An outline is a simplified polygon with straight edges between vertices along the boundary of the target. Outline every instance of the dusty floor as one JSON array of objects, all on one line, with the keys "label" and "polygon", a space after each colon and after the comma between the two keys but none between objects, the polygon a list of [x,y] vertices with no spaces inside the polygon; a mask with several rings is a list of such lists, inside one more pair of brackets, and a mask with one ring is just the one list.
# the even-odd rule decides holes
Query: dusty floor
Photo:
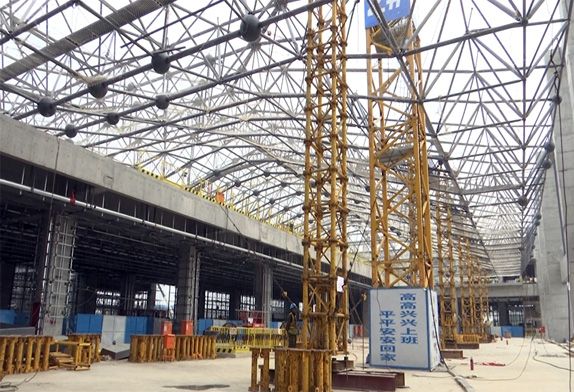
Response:
[{"label": "dusty floor", "polygon": [[[140,392],[206,390],[210,392],[246,392],[249,384],[250,370],[250,357],[245,356],[237,358],[228,358],[213,360],[168,363],[134,364],[125,361],[97,363],[90,370],[81,372],[63,371],[41,372],[18,387],[18,392],[50,392],[73,391],[86,392],[109,391],[136,391]],[[466,378],[467,382],[476,391],[533,392],[556,391],[568,391],[568,358],[564,349],[556,345],[537,339],[520,339],[514,338],[507,341],[481,345],[481,350],[468,350],[464,353],[467,358],[463,360],[447,360],[449,367],[457,374]],[[406,381],[409,391],[426,391],[459,392],[463,390],[443,368],[433,372],[406,372]],[[353,355],[360,368],[363,355],[363,341],[354,341],[352,345]],[[30,378],[31,374],[5,377],[4,383],[18,384]],[[471,355],[476,365],[474,372],[469,369],[469,359]]]}]

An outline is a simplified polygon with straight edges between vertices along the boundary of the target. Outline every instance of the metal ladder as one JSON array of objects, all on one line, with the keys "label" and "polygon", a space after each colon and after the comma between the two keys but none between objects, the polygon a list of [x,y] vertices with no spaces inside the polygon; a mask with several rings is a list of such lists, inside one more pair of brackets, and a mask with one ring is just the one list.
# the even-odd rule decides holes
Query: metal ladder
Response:
[{"label": "metal ladder", "polygon": [[48,241],[48,250],[45,263],[44,276],[44,293],[41,310],[40,325],[40,330],[43,335],[62,335],[63,319],[69,315],[70,303],[70,288],[72,275],[73,257],[77,224],[74,218],[64,215],[56,215],[50,221],[50,227]]}]

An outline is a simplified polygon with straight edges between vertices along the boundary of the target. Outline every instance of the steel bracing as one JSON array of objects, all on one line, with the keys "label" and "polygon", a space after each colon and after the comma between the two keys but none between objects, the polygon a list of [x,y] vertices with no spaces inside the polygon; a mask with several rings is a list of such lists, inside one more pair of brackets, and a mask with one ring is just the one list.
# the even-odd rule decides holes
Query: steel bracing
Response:
[{"label": "steel bracing", "polygon": [[[341,292],[337,293],[337,276],[346,280],[348,267],[347,252],[347,181],[347,136],[346,21],[345,1],[336,0],[331,2],[330,7],[319,7],[309,11],[307,30],[307,47],[306,60],[307,68],[306,85],[307,89],[305,155],[305,188],[304,219],[303,320],[302,342],[304,348],[329,350],[333,353],[347,351],[348,295],[347,286],[343,287]],[[322,270],[323,262],[329,266],[328,272]]]},{"label": "steel bracing", "polygon": [[[424,81],[420,54],[416,53],[392,63],[391,69],[384,69],[382,59],[374,60],[367,58],[367,78],[369,99],[368,114],[369,137],[370,203],[372,281],[374,286],[390,287],[401,284],[417,287],[433,287],[430,197],[426,138],[425,133],[425,114],[421,104],[417,102],[417,96],[421,95]],[[391,54],[398,39],[411,39],[415,28],[411,21],[400,21],[389,25],[381,25],[367,30],[367,54],[380,53]],[[408,101],[403,103],[384,101],[384,95],[401,91]],[[407,50],[413,51],[419,48],[419,39],[413,39]]]},{"label": "steel bracing", "polygon": [[[76,134],[72,141],[97,153],[151,173],[177,186],[223,197],[225,203],[262,220],[303,232],[306,103],[307,12],[314,7],[331,8],[330,1],[242,0],[155,1],[51,0],[10,0],[0,5],[0,110],[7,115],[63,138]],[[393,24],[375,10],[381,36],[386,37],[388,50],[368,52],[365,47],[364,2],[347,2],[347,36],[348,100],[347,159],[349,208],[347,234],[349,246],[366,255],[372,239],[367,232],[371,213],[370,194],[383,179],[379,175],[369,191],[369,110],[386,107],[384,122],[390,131],[404,127],[406,112],[418,119],[419,142],[427,143],[430,188],[421,205],[436,199],[432,178],[438,169],[449,177],[446,192],[452,196],[453,232],[470,240],[471,251],[487,276],[516,276],[530,263],[546,168],[553,163],[552,129],[559,100],[558,90],[565,63],[564,54],[572,6],[572,0],[460,0],[411,1],[410,14],[401,21],[405,34],[394,35]],[[389,79],[398,68],[402,69],[385,92],[367,90],[367,61]],[[400,235],[406,235],[404,221],[412,218],[403,210],[393,227],[379,229],[397,244],[388,253],[400,252]],[[398,272],[392,280],[433,281],[427,259],[417,265],[418,276]],[[241,30],[242,21],[251,13],[258,21],[254,37]]]}]

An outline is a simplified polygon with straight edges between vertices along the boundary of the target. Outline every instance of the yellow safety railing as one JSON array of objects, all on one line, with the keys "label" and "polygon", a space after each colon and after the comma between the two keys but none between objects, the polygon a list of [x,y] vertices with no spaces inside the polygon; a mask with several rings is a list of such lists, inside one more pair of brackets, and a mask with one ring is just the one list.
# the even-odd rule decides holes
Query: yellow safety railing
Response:
[{"label": "yellow safety railing", "polygon": [[472,334],[458,334],[454,336],[457,343],[480,343],[480,339],[481,337],[480,335]]},{"label": "yellow safety railing", "polygon": [[215,326],[209,327],[209,333],[216,336],[216,348],[221,349],[227,349],[236,352],[246,352],[253,348],[271,348],[283,346],[285,342],[286,336],[284,329],[262,328],[230,327]]}]

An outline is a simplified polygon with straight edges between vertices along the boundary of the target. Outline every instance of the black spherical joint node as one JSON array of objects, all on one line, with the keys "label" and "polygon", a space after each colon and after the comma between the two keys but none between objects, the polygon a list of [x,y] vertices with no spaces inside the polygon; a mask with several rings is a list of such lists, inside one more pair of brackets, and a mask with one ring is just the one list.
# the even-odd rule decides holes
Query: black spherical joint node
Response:
[{"label": "black spherical joint node", "polygon": [[45,117],[49,117],[53,116],[56,112],[56,105],[54,100],[50,97],[43,97],[38,101],[37,105],[37,109],[40,114]]},{"label": "black spherical joint node", "polygon": [[169,104],[169,98],[165,95],[157,95],[155,99],[155,105],[160,109],[164,110],[168,108]]},{"label": "black spherical joint node", "polygon": [[99,99],[104,98],[107,93],[108,89],[108,85],[105,79],[102,79],[98,80],[88,84],[88,90],[89,92],[94,98]]},{"label": "black spherical joint node", "polygon": [[255,15],[251,14],[247,14],[242,17],[240,28],[240,34],[243,39],[248,42],[255,42],[260,38],[261,34],[261,28],[259,24],[259,19]]},{"label": "black spherical joint node", "polygon": [[552,102],[556,104],[556,105],[560,105],[562,101],[562,99],[560,95],[556,95],[552,98]]},{"label": "black spherical joint node", "polygon": [[152,67],[155,72],[160,74],[164,74],[168,72],[170,68],[170,62],[169,58],[167,54],[163,52],[153,53],[151,63],[152,63]]},{"label": "black spherical joint node", "polygon": [[242,184],[243,183],[239,180],[235,180],[234,185],[236,187],[240,187]]},{"label": "black spherical joint node", "polygon": [[120,118],[119,114],[115,113],[107,113],[106,116],[106,120],[109,125],[116,125],[119,123],[120,119]]},{"label": "black spherical joint node", "polygon": [[547,170],[551,168],[552,166],[552,161],[549,159],[545,159],[542,165],[545,170]]},{"label": "black spherical joint node", "polygon": [[74,138],[77,134],[77,129],[74,125],[70,124],[67,124],[65,127],[64,131],[65,135],[69,138]]},{"label": "black spherical joint node", "polygon": [[547,142],[544,148],[548,153],[552,153],[555,149],[555,145],[552,141],[548,141],[550,142]]},{"label": "black spherical joint node", "polygon": [[522,207],[526,207],[527,203],[528,205],[528,200],[526,196],[524,194],[517,199],[517,203]]}]

